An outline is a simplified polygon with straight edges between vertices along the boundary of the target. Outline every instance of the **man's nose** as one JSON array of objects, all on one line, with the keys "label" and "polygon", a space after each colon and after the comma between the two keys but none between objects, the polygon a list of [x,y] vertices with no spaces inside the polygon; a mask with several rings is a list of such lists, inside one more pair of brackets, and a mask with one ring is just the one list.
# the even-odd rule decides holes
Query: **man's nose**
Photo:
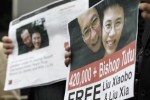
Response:
[{"label": "man's nose", "polygon": [[92,29],[91,30],[91,39],[95,39],[95,37],[97,33],[96,34],[96,30]]}]

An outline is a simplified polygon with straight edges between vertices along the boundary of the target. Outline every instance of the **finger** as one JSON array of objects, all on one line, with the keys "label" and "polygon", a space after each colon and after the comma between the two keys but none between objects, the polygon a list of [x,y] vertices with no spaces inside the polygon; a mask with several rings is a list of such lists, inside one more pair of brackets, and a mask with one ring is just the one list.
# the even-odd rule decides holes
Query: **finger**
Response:
[{"label": "finger", "polygon": [[150,12],[150,3],[140,3],[139,6],[140,9],[144,11]]},{"label": "finger", "polygon": [[7,55],[11,54],[12,53],[12,49],[4,49],[4,53]]},{"label": "finger", "polygon": [[12,43],[12,41],[8,36],[4,36],[2,39],[3,42],[6,43]]},{"label": "finger", "polygon": [[14,47],[15,46],[11,43],[3,43],[3,48],[8,49],[13,49]]},{"label": "finger", "polygon": [[71,56],[71,52],[66,52],[65,54],[65,58],[70,58]]},{"label": "finger", "polygon": [[71,49],[69,45],[65,47],[66,52],[67,51],[70,51]]},{"label": "finger", "polygon": [[66,58],[65,60],[65,64],[67,68],[68,66],[71,61],[71,59],[70,58]]},{"label": "finger", "polygon": [[141,15],[144,19],[149,20],[150,20],[150,13],[145,11],[141,13]]}]

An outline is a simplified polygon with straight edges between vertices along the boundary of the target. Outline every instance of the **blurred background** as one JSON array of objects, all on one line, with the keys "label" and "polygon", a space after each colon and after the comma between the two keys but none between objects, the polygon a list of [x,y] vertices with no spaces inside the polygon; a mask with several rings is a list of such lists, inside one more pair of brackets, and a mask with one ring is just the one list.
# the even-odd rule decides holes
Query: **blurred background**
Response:
[{"label": "blurred background", "polygon": [[1,0],[0,3],[0,8],[1,6],[0,11],[0,100],[27,100],[26,92],[28,92],[28,90],[24,90],[20,92],[20,90],[8,91],[3,91],[5,78],[6,68],[7,59],[6,55],[4,55],[3,51],[2,42],[1,44],[2,38],[3,36],[8,35],[8,30],[10,21],[24,14],[36,9],[45,5],[53,2],[57,0]]},{"label": "blurred background", "polygon": [[59,1],[57,0],[1,0],[0,3],[0,8],[1,6],[0,11],[0,40],[1,42],[1,37],[5,35],[7,35],[8,28],[9,26],[9,22],[14,19],[24,14],[36,9],[45,5],[51,3],[55,1]]}]

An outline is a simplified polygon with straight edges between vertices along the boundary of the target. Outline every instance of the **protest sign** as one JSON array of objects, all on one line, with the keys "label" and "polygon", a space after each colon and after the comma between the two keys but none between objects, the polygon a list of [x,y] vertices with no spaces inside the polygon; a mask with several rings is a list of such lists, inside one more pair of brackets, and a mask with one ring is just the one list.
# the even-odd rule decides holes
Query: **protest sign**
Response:
[{"label": "protest sign", "polygon": [[129,98],[134,96],[134,76],[135,72],[136,50],[136,38],[137,34],[138,12],[138,7],[139,1],[135,0],[130,1],[128,0],[105,0],[100,2],[94,6],[90,8],[68,24],[68,30],[70,35],[71,55],[72,53],[71,60],[70,72],[68,76],[65,99],[63,100],[120,100]]}]

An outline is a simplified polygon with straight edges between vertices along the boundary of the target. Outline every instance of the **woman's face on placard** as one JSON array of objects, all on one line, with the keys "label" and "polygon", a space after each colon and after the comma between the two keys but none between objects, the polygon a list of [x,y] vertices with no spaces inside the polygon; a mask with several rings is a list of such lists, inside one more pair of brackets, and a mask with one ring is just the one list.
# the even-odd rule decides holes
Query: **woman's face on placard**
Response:
[{"label": "woman's face on placard", "polygon": [[102,39],[105,50],[106,51],[105,56],[111,54],[115,52],[119,42],[122,32],[124,24],[124,11],[122,7],[118,5],[114,5],[112,6],[111,6],[105,9],[104,12],[103,27]]},{"label": "woman's face on placard", "polygon": [[39,49],[41,46],[41,37],[40,33],[36,32],[32,34],[32,41],[34,48],[35,49]]},{"label": "woman's face on placard", "polygon": [[101,28],[101,26],[99,16],[97,10],[94,8],[90,8],[89,10],[82,14],[78,17],[78,20],[82,35],[82,37],[84,41],[88,47],[90,49],[94,52],[96,52],[100,49],[101,45],[101,36],[102,38],[101,31],[102,33]]}]

